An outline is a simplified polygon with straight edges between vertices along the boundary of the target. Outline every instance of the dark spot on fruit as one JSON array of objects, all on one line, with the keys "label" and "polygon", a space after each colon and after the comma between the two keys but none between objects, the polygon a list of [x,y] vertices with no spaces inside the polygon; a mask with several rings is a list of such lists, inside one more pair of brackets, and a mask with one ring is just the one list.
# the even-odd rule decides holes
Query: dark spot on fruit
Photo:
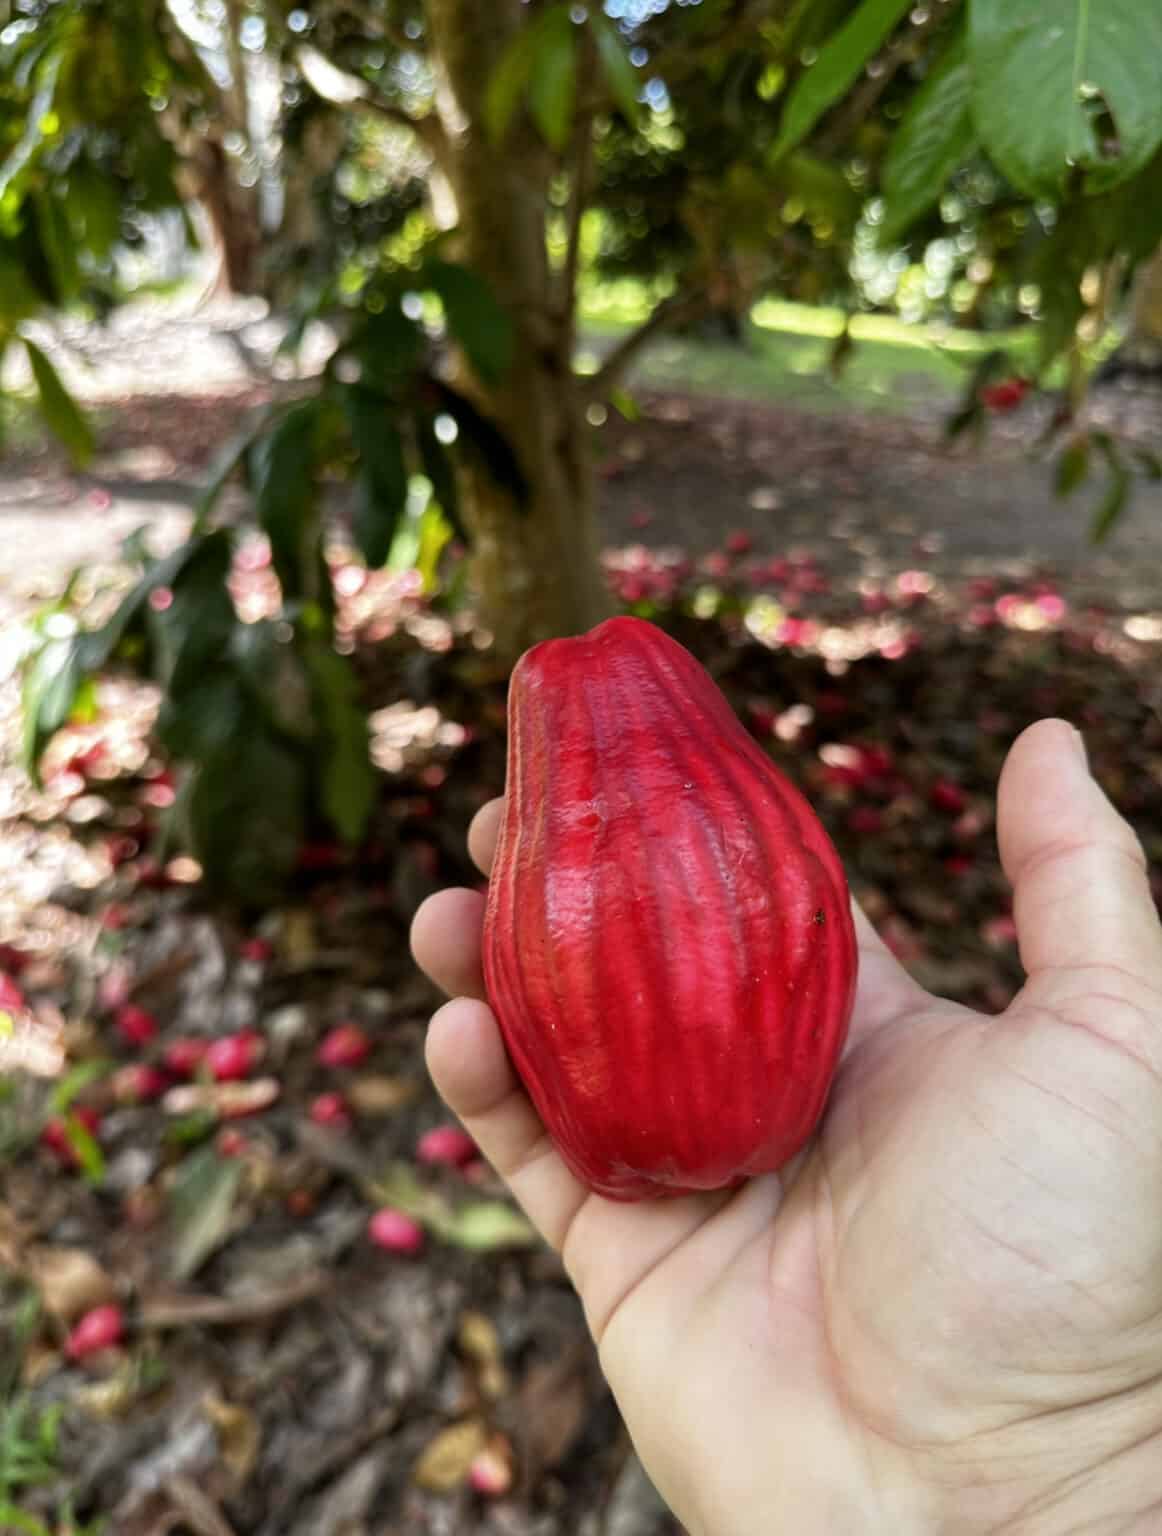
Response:
[{"label": "dark spot on fruit", "polygon": [[813,918],[813,922],[819,926],[824,926],[826,919],[824,909],[820,908],[815,911]]}]

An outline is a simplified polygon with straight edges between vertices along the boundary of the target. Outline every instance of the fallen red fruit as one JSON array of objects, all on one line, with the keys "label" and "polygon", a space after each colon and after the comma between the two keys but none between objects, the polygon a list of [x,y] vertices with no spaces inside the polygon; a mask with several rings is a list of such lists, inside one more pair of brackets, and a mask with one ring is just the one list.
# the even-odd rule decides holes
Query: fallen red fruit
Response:
[{"label": "fallen red fruit", "polygon": [[427,1165],[462,1168],[479,1156],[478,1148],[470,1135],[457,1125],[443,1125],[434,1128],[423,1134],[418,1141],[416,1151],[417,1161]]},{"label": "fallen red fruit", "polygon": [[750,534],[743,530],[735,530],[728,534],[725,541],[725,548],[729,554],[739,556],[744,555],[750,552],[753,546],[753,542]]},{"label": "fallen red fruit", "polygon": [[274,948],[269,940],[259,937],[253,937],[243,942],[239,948],[239,956],[242,960],[257,964],[266,964],[273,958]]},{"label": "fallen red fruit", "polygon": [[1015,376],[981,388],[978,397],[980,401],[988,410],[998,413],[1010,412],[1022,403],[1030,388],[1030,381],[1022,377]]},{"label": "fallen red fruit", "polygon": [[263,1058],[266,1047],[264,1038],[255,1031],[243,1031],[234,1035],[223,1037],[211,1042],[207,1048],[204,1059],[207,1068],[214,1079],[220,1082],[234,1081],[246,1077]]},{"label": "fallen red fruit", "polygon": [[338,1025],[328,1033],[318,1047],[316,1059],[320,1065],[330,1068],[347,1068],[359,1066],[366,1060],[371,1050],[371,1042],[363,1030],[354,1024]]},{"label": "fallen red fruit", "polygon": [[243,1133],[235,1129],[225,1128],[220,1131],[215,1141],[215,1147],[220,1157],[233,1158],[242,1156],[246,1151],[249,1144],[247,1139]]},{"label": "fallen red fruit", "polygon": [[318,1095],[310,1106],[309,1117],[312,1122],[320,1126],[335,1129],[349,1129],[352,1119],[349,1107],[343,1095],[335,1092]]},{"label": "fallen red fruit", "polygon": [[55,1117],[46,1123],[41,1133],[40,1143],[48,1151],[66,1168],[74,1169],[79,1167],[81,1161],[74,1146],[70,1130],[73,1125],[77,1125],[91,1137],[96,1138],[100,1128],[100,1116],[96,1110],[88,1106],[74,1106],[63,1116]]},{"label": "fallen red fruit", "polygon": [[486,910],[483,956],[487,990],[515,1066],[570,1169],[590,1188],[619,1200],[725,1187],[783,1165],[808,1139],[822,1113],[850,1020],[858,962],[848,889],[839,859],[815,813],[745,731],[708,675],[687,651],[649,623],[621,617],[582,637],[539,644],[518,662],[510,686],[507,796]]},{"label": "fallen red fruit", "polygon": [[932,785],[929,792],[929,800],[934,809],[953,815],[959,816],[967,807],[967,794],[960,785],[948,779],[938,779]]},{"label": "fallen red fruit", "polygon": [[368,1232],[370,1239],[375,1246],[392,1253],[411,1255],[419,1253],[425,1245],[424,1229],[408,1215],[394,1208],[386,1207],[375,1212],[369,1221]]},{"label": "fallen red fruit", "polygon": [[125,1004],[118,1009],[114,1017],[115,1026],[124,1043],[141,1047],[155,1040],[158,1030],[157,1019],[146,1010],[132,1004]]},{"label": "fallen red fruit", "polygon": [[135,1063],[123,1067],[113,1074],[110,1084],[113,1097],[119,1104],[132,1105],[154,1102],[164,1094],[170,1085],[170,1078],[156,1067],[142,1063]]},{"label": "fallen red fruit", "polygon": [[67,1337],[65,1352],[70,1360],[77,1361],[116,1346],[121,1342],[124,1331],[124,1321],[121,1308],[113,1304],[105,1304],[86,1312]]},{"label": "fallen red fruit", "polygon": [[193,1037],[174,1039],[163,1050],[163,1063],[167,1070],[177,1077],[186,1078],[194,1076],[205,1059],[209,1048],[209,1041]]},{"label": "fallen red fruit", "polygon": [[26,1007],[26,1003],[23,991],[12,978],[0,971],[0,1012],[11,1014],[22,1012]]}]

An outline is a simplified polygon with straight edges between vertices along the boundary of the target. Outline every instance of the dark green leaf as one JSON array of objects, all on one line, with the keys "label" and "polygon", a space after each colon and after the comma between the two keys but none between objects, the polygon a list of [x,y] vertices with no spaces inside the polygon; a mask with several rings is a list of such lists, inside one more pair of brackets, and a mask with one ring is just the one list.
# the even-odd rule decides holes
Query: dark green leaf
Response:
[{"label": "dark green leaf", "polygon": [[787,103],[775,152],[780,156],[802,143],[826,111],[844,96],[911,6],[913,0],[863,0],[856,12],[823,47],[816,61],[798,80]]},{"label": "dark green leaf", "polygon": [[344,403],[359,464],[353,531],[357,547],[370,567],[379,568],[386,560],[398,522],[406,506],[409,480],[401,435],[390,414],[392,404],[381,396],[354,385],[345,392]]},{"label": "dark green leaf", "polygon": [[307,782],[305,766],[298,752],[272,737],[253,717],[248,717],[241,728],[197,768],[189,796],[187,811],[189,837],[210,888],[251,906],[276,900],[295,865],[303,840],[306,817]]},{"label": "dark green leaf", "polygon": [[255,418],[241,431],[229,439],[217,452],[212,462],[205,482],[194,507],[194,526],[199,529],[205,524],[226,486],[235,473],[243,467],[256,441],[269,425],[271,413],[267,406],[256,412]]},{"label": "dark green leaf", "polygon": [[591,11],[590,19],[601,67],[610,92],[625,118],[632,125],[636,125],[641,115],[639,78],[622,39],[613,23],[601,14]]},{"label": "dark green leaf", "polygon": [[334,828],[347,843],[356,844],[364,833],[375,799],[377,778],[369,756],[369,729],[351,663],[336,653],[325,640],[310,641],[302,651],[314,695],[321,758],[323,810]]},{"label": "dark green leaf", "polygon": [[256,623],[237,625],[231,640],[231,662],[247,695],[245,707],[255,712],[272,727],[274,733],[305,745],[314,738],[316,724],[309,683],[298,650],[281,635],[280,626],[270,620],[263,620]]},{"label": "dark green leaf", "polygon": [[507,439],[497,426],[469,400],[440,381],[436,382],[443,410],[456,422],[459,432],[458,446],[461,453],[476,458],[501,488],[508,491],[522,506],[528,500],[528,482]]},{"label": "dark green leaf", "polygon": [[529,84],[534,63],[536,47],[536,33],[534,27],[526,25],[514,37],[492,73],[486,88],[484,104],[484,124],[489,137],[498,147],[507,135],[514,115]]},{"label": "dark green leaf", "polygon": [[1066,445],[1058,459],[1054,482],[1054,493],[1058,498],[1065,499],[1087,479],[1089,464],[1089,439],[1083,434],[1074,438]]},{"label": "dark green leaf", "polygon": [[418,416],[416,423],[417,440],[424,472],[432,485],[434,498],[447,519],[461,537],[466,537],[460,517],[459,494],[454,467],[445,447],[436,436],[434,417]]},{"label": "dark green leaf", "polygon": [[971,112],[971,79],[965,37],[959,33],[912,101],[895,132],[883,168],[884,219],[879,231],[881,243],[892,243],[935,204],[951,175],[971,152],[975,138]]},{"label": "dark green leaf", "polygon": [[23,338],[29,361],[40,398],[41,408],[48,427],[66,449],[74,463],[83,466],[91,457],[95,447],[93,432],[87,420],[62,383],[53,365],[43,351],[28,338]]},{"label": "dark green leaf", "polygon": [[189,1280],[230,1235],[243,1169],[240,1159],[221,1157],[211,1145],[193,1153],[180,1166],[170,1192],[172,1239],[170,1250],[170,1274],[176,1280]]},{"label": "dark green leaf", "polygon": [[426,343],[422,328],[402,312],[397,292],[388,295],[382,309],[368,315],[352,339],[348,350],[358,359],[363,383],[391,393],[408,380],[423,358]]},{"label": "dark green leaf", "polygon": [[153,675],[178,703],[190,687],[202,685],[208,672],[220,665],[238,621],[227,583],[232,561],[232,537],[224,528],[191,541],[190,553],[170,586],[172,601],[159,610],[147,605],[145,612],[153,643]]},{"label": "dark green leaf", "polygon": [[1131,486],[1131,478],[1129,470],[1122,459],[1116,442],[1106,432],[1094,432],[1093,437],[1107,463],[1109,470],[1109,483],[1108,488],[1097,508],[1090,529],[1091,542],[1095,544],[1103,542],[1118,522],[1126,506]]},{"label": "dark green leaf", "polygon": [[[1029,196],[1058,197],[1077,170],[1084,171],[1089,190],[1108,189],[1142,169],[1162,144],[1162,7],[1138,0],[972,0],[969,31],[976,127],[994,161],[1015,187]],[[1103,101],[1113,120],[1113,134],[1107,136],[1100,122]]]},{"label": "dark green leaf", "polygon": [[316,479],[316,438],[320,417],[320,398],[314,397],[292,406],[253,446],[249,456],[258,522],[270,540],[273,565],[288,601],[310,594],[317,581],[314,557],[319,536],[318,489]]},{"label": "dark green leaf", "polygon": [[536,46],[532,70],[529,79],[529,104],[532,117],[545,140],[551,148],[561,151],[568,142],[572,126],[576,92],[578,32],[566,6],[558,6],[545,13],[536,28]]},{"label": "dark green leaf", "polygon": [[29,105],[24,128],[20,138],[0,167],[0,202],[12,190],[17,190],[32,168],[46,141],[43,124],[53,120],[53,105],[64,55],[60,50],[44,56],[39,66],[35,93]]},{"label": "dark green leaf", "polygon": [[40,757],[51,738],[70,718],[85,677],[79,635],[67,638],[50,639],[25,662],[22,679],[23,767],[36,782]]},{"label": "dark green leaf", "polygon": [[224,669],[205,676],[184,691],[179,700],[171,694],[164,697],[157,721],[156,731],[159,742],[172,756],[196,764],[217,754],[245,728],[247,717],[257,711],[237,676],[229,670]]},{"label": "dark green leaf", "polygon": [[485,382],[496,383],[507,373],[512,360],[514,339],[511,317],[498,301],[488,283],[475,272],[464,266],[437,260],[428,262],[423,271],[424,284],[437,293],[443,305],[450,334],[463,349],[471,365]]}]

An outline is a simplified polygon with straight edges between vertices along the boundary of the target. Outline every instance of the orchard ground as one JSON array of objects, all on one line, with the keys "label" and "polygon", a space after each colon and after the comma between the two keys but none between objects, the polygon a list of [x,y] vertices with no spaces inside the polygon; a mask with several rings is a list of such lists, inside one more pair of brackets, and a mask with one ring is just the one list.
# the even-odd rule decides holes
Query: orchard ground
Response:
[{"label": "orchard ground", "polygon": [[[0,785],[0,964],[47,1030],[61,1029],[71,1072],[55,1107],[30,1082],[10,1080],[0,1112],[0,1325],[19,1344],[0,1365],[0,1528],[144,1533],[175,1528],[253,1536],[321,1536],[351,1530],[515,1536],[661,1536],[675,1529],[644,1483],[585,1343],[580,1314],[556,1262],[538,1248],[482,1166],[424,1161],[419,1139],[445,1119],[422,1071],[423,1029],[434,998],[406,955],[407,919],[430,889],[475,876],[462,851],[469,816],[503,782],[503,680],[471,641],[467,619],[428,604],[405,574],[365,577],[340,553],[341,626],[361,663],[384,790],[371,837],[357,858],[313,846],[283,907],[241,924],[204,911],[185,863],[158,864],[141,835],[174,798],[168,772],[146,751],[151,699],[139,688],[109,685],[97,721],[58,746],[40,795],[14,770],[16,688],[4,692],[5,767]],[[941,426],[975,359],[972,342],[933,355],[892,329],[864,337],[840,380],[827,379],[828,324],[784,312],[740,351],[682,339],[660,341],[632,383],[640,414],[595,425],[611,583],[626,606],[669,625],[710,667],[751,729],[813,798],[844,855],[857,893],[893,947],[929,986],[989,1010],[1002,1007],[1021,981],[1006,888],[995,857],[992,796],[1006,746],[1029,719],[1061,712],[1083,725],[1096,771],[1162,864],[1162,494],[1147,488],[1100,552],[1088,546],[1086,501],[1055,502],[1045,464],[1029,458],[1039,407],[996,420],[985,442],[946,446]],[[75,335],[92,368],[66,367],[103,429],[100,459],[80,476],[18,428],[0,483],[0,647],[14,654],[19,618],[58,590],[75,564],[117,579],[119,539],[144,522],[161,545],[180,537],[213,451],[268,394],[277,328],[236,306],[120,315],[112,333]],[[123,1069],[174,1061],[177,1043],[252,1031],[260,1046],[246,1082],[149,1103],[155,1084]],[[68,1364],[61,1345],[82,1315],[111,1301],[123,1309],[120,1346]],[[1102,419],[1157,445],[1162,409],[1150,396],[1109,390],[1096,403]],[[92,1113],[92,1139],[39,1141],[42,1122],[71,1096]],[[238,597],[261,607],[268,583],[262,547],[249,543],[238,559]],[[412,1229],[380,1223],[375,1232],[408,1239],[389,1252],[368,1233],[371,1213],[390,1204],[420,1223],[426,1243],[416,1255]],[[318,1047],[336,1026],[355,1024],[343,1066]]]}]

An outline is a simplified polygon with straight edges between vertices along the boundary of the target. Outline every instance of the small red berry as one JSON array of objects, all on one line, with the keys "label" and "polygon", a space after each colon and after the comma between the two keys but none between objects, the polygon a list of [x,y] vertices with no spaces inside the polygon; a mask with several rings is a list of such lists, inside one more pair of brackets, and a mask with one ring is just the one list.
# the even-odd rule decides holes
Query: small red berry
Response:
[{"label": "small red berry", "polygon": [[1023,377],[1015,376],[981,388],[979,392],[980,403],[989,410],[996,413],[1008,412],[1020,405],[1030,388],[1030,382]]},{"label": "small red berry", "polygon": [[315,1060],[322,1066],[332,1068],[358,1067],[366,1060],[371,1050],[371,1042],[363,1030],[357,1025],[349,1023],[337,1026],[328,1033],[318,1047]]},{"label": "small red berry", "polygon": [[239,956],[242,960],[258,964],[267,964],[273,958],[274,948],[270,941],[261,937],[253,937],[243,942],[239,948]]},{"label": "small red berry", "polygon": [[725,542],[725,548],[730,555],[740,556],[749,553],[753,546],[752,537],[744,530],[734,530],[727,535]]},{"label": "small red berry", "polygon": [[236,1034],[219,1038],[210,1043],[205,1054],[205,1063],[212,1077],[219,1082],[235,1081],[244,1078],[261,1060],[266,1050],[265,1039],[255,1031],[243,1031]]},{"label": "small red berry", "polygon": [[14,1014],[23,1011],[26,1006],[25,998],[21,989],[10,976],[0,972],[0,1012]]},{"label": "small red berry", "polygon": [[234,1158],[243,1155],[247,1149],[248,1143],[247,1139],[243,1133],[237,1129],[226,1127],[219,1132],[215,1140],[216,1150],[221,1157]]},{"label": "small red berry", "polygon": [[425,1240],[423,1228],[414,1220],[401,1211],[390,1207],[385,1207],[375,1212],[370,1219],[368,1226],[368,1235],[374,1245],[388,1252],[413,1256],[422,1250]]},{"label": "small red berry", "polygon": [[106,1304],[86,1312],[69,1335],[64,1349],[69,1359],[76,1361],[117,1346],[123,1337],[124,1321],[121,1308],[113,1304]]},{"label": "small red berry", "polygon": [[883,829],[883,815],[877,808],[866,806],[857,806],[850,811],[847,820],[848,829],[857,837],[870,837],[878,835]]},{"label": "small red berry", "polygon": [[142,1047],[152,1042],[157,1035],[158,1027],[156,1018],[146,1010],[132,1004],[125,1004],[118,1009],[114,1017],[115,1026],[124,1043]]},{"label": "small red berry", "polygon": [[329,1092],[317,1096],[310,1106],[309,1117],[313,1123],[330,1129],[345,1130],[349,1128],[352,1122],[350,1110],[343,1095],[336,1092]]},{"label": "small red berry", "polygon": [[462,1168],[478,1157],[478,1149],[471,1136],[459,1126],[448,1124],[435,1127],[423,1134],[417,1143],[416,1156],[418,1162],[429,1165]]}]

